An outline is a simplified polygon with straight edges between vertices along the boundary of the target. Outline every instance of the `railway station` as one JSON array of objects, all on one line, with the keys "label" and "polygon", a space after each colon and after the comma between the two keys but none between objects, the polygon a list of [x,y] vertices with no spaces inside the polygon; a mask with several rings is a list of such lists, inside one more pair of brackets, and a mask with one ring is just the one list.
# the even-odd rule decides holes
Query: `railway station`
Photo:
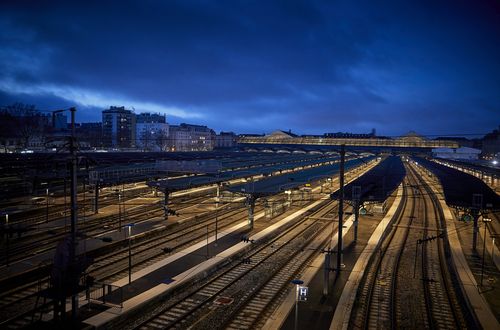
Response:
[{"label": "railway station", "polygon": [[[2,328],[38,328],[75,327],[89,329],[208,329],[284,329],[312,327],[318,329],[375,328],[498,328],[500,315],[499,258],[497,234],[500,199],[494,188],[499,173],[490,168],[473,168],[429,156],[429,146],[407,142],[393,145],[336,145],[314,144],[309,140],[284,143],[246,139],[238,151],[195,153],[120,153],[116,156],[78,154],[74,200],[70,195],[72,181],[67,155],[31,155],[10,157],[5,172],[1,216],[2,250],[0,264]],[[248,151],[251,143],[267,144],[260,150]]]},{"label": "railway station", "polygon": [[500,330],[500,1],[393,1],[389,3],[315,0],[31,1],[0,1],[0,330],[300,330],[471,329]]}]

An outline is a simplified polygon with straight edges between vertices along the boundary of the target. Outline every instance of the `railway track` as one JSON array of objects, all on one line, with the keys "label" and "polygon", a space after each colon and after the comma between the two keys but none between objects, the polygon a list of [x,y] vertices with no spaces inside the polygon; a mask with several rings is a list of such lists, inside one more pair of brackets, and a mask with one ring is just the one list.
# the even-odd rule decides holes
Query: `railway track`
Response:
[{"label": "railway track", "polygon": [[[207,225],[214,229],[215,215],[214,210],[208,210],[203,214],[199,214],[192,219],[172,228],[165,228],[140,235],[139,239],[133,238],[132,250],[134,262],[133,271],[137,271],[165,257],[165,252],[161,249],[168,246],[171,251],[182,249],[205,239]],[[37,295],[40,289],[48,287],[49,278],[42,278],[37,281],[26,284],[18,288],[3,292],[0,296],[0,316],[4,320],[0,325],[16,322],[25,325],[29,323]],[[128,273],[128,249],[121,249],[104,255],[96,259],[89,271],[97,280],[111,282],[126,277]],[[247,216],[246,209],[238,209],[238,206],[243,206],[243,202],[240,204],[234,202],[224,204],[218,208],[217,213],[219,232],[243,220]],[[206,204],[207,200],[192,200],[185,208],[176,208],[179,211],[190,209],[193,205]],[[151,212],[145,213],[142,208],[136,212],[138,217],[155,215]],[[257,205],[256,212],[262,211],[262,207]],[[208,203],[214,203],[210,197]],[[205,195],[196,199],[204,199]],[[142,220],[135,220],[136,224]],[[130,219],[133,214],[128,214]],[[43,309],[42,305],[37,309]],[[162,208],[159,212],[163,214]],[[181,200],[186,198],[181,196]]]},{"label": "railway track", "polygon": [[[123,214],[114,214],[104,217],[87,218],[85,222],[80,220],[78,231],[85,232],[87,236],[98,236],[106,232],[111,228],[117,228],[121,220],[127,218],[127,221],[134,221],[138,223],[148,220],[143,216],[147,214],[150,218],[164,215],[163,205],[161,201],[156,201],[150,204],[134,206],[133,208],[123,209]],[[43,253],[54,249],[57,245],[68,233],[69,227],[65,225],[53,228],[28,235],[10,242],[9,251],[9,260],[11,263],[25,259],[37,254]],[[206,199],[207,195],[203,195],[193,199],[191,203],[197,203]],[[176,209],[179,213],[192,206],[190,205],[184,205],[180,204]],[[6,264],[6,254],[2,254],[0,258],[0,264]],[[176,201],[174,200],[171,205],[172,207]]]},{"label": "railway track", "polygon": [[[184,248],[203,240],[206,236],[205,227],[214,224],[214,214],[210,211],[204,216],[196,218],[196,223],[186,222],[172,229],[168,228],[154,232],[150,235],[141,235],[141,239],[133,240],[132,251],[134,263],[132,270],[137,271],[165,257],[165,252],[161,249],[167,246],[173,250]],[[38,292],[42,288],[48,287],[48,278],[24,285],[17,289],[6,292],[0,296],[0,316],[3,320],[0,326],[10,325],[15,328],[28,325],[31,320]],[[127,276],[128,272],[128,250],[120,249],[97,258],[89,270],[89,273],[101,282],[105,281],[112,282]],[[233,204],[229,210],[223,207],[218,208],[218,220],[220,231],[242,221],[246,216],[246,210],[236,209]],[[37,310],[42,310],[48,306],[41,305]]]},{"label": "railway track", "polygon": [[391,231],[381,244],[380,251],[373,256],[358,293],[357,302],[352,312],[349,328],[368,328],[469,328],[465,311],[456,292],[456,283],[451,277],[448,263],[446,229],[438,202],[430,189],[414,170],[408,167],[403,199],[404,205]]},{"label": "railway track", "polygon": [[[20,288],[8,292],[0,298],[0,315],[4,321],[0,322],[0,326],[5,327],[19,328],[28,325],[32,319],[33,310],[29,308],[25,310],[17,306],[33,306],[33,300],[28,300],[37,298],[35,292],[39,290],[40,286],[47,285],[46,279],[41,279],[40,282],[27,284]],[[153,238],[149,239],[145,239],[133,245],[134,271],[141,269],[154,262],[159,258],[164,258],[164,252],[159,253],[163,244],[179,239],[188,237],[187,231],[182,233],[179,230],[178,237],[174,237],[173,233],[170,232],[171,237],[157,235]],[[126,259],[127,251],[121,251],[105,256],[99,260],[100,263],[91,270],[98,280],[110,280],[112,281],[125,276],[127,271],[123,261]],[[188,241],[175,245],[171,248],[182,248],[195,241],[205,237],[206,233],[200,234],[191,234]],[[196,219],[199,225],[191,227],[190,231],[204,229],[206,226],[203,221],[203,216]],[[224,227],[224,214],[219,214],[219,221],[222,231]],[[112,263],[114,270],[106,270]],[[46,309],[47,305],[40,306],[41,311]],[[189,204],[200,204],[195,201],[191,200]],[[144,215],[144,210],[136,212]],[[16,298],[13,300],[8,300],[12,297]],[[184,222],[188,226],[189,222]],[[102,222],[98,225],[102,227]],[[163,243],[158,243],[158,241],[163,241]],[[3,299],[5,296],[10,298]],[[15,317],[11,316],[17,313]],[[3,307],[10,307],[3,309]]]},{"label": "railway track", "polygon": [[183,293],[181,297],[172,297],[157,309],[162,309],[151,318],[134,323],[133,328],[137,327],[141,329],[164,328],[184,328],[191,327],[195,329],[230,327],[231,321],[240,319],[239,313],[243,312],[247,306],[260,305],[254,311],[253,320],[239,325],[240,328],[251,328],[257,321],[258,316],[281,291],[279,289],[289,284],[291,279],[307,262],[312,256],[314,251],[318,252],[317,247],[302,253],[319,233],[325,233],[325,229],[331,229],[331,222],[324,219],[329,213],[335,212],[335,204],[327,200],[318,210],[314,211],[314,215],[302,217],[287,228],[280,231],[277,236],[265,242],[258,242],[242,259],[235,262],[229,267],[204,284],[193,286],[189,293]]}]

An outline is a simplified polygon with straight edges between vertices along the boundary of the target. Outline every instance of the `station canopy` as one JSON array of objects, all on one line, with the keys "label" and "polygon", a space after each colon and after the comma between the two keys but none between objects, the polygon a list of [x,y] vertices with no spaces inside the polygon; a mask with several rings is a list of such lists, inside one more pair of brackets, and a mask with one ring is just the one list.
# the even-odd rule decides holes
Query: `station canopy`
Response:
[{"label": "station canopy", "polygon": [[[366,202],[383,202],[400,185],[406,173],[405,169],[400,157],[396,156],[389,156],[383,160],[373,168],[363,175],[350,183],[344,187],[344,199],[353,202],[357,200],[360,204]],[[339,199],[340,192],[338,191],[331,194],[331,199]]]},{"label": "station canopy", "polygon": [[276,172],[280,172],[302,167],[312,166],[322,163],[332,163],[338,160],[338,156],[320,157],[311,157],[302,155],[302,157],[298,156],[291,157],[285,157],[283,162],[277,164],[256,166],[237,170],[228,170],[212,175],[200,175],[188,176],[150,181],[147,184],[151,187],[155,187],[163,191],[167,191],[171,192],[224,182],[232,180],[260,175],[264,175],[266,176]]},{"label": "station canopy", "polygon": [[446,201],[447,204],[453,207],[468,209],[474,208],[496,210],[500,210],[500,196],[493,191],[489,186],[480,179],[464,172],[437,163],[420,157],[413,157],[418,165],[422,165],[434,174],[439,180],[443,188]]},{"label": "station canopy", "polygon": [[[248,182],[241,184],[232,185],[228,187],[229,191],[236,193],[248,194],[257,197],[272,195],[288,190],[295,189],[305,185],[308,183],[331,177],[339,172],[340,165],[337,161],[337,163],[315,167],[307,169],[266,178],[261,180]],[[375,157],[370,156],[369,157],[349,159],[345,163],[345,168],[348,169],[358,166],[369,161]]]},{"label": "station canopy", "polygon": [[449,159],[440,158],[436,158],[436,160],[443,162],[450,163],[448,164],[453,165],[471,170],[483,173],[485,175],[494,177],[499,178],[500,176],[500,169],[482,164],[473,163],[468,161],[453,160]]}]

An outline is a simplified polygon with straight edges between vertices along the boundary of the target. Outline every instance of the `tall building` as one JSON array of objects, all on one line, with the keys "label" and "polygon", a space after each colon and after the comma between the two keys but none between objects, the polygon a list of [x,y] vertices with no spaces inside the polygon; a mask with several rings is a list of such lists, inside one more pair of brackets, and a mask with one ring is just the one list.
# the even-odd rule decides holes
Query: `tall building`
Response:
[{"label": "tall building", "polygon": [[136,120],[136,147],[144,150],[145,151],[167,151],[169,147],[168,139],[169,137],[169,125],[166,121],[166,116],[164,115],[147,113],[142,113],[137,115]]},{"label": "tall building", "polygon": [[495,154],[500,153],[500,125],[499,128],[494,130],[491,132],[485,135],[482,140],[482,151],[485,156],[493,157]]},{"label": "tall building", "polygon": [[60,113],[54,113],[52,116],[52,128],[55,130],[64,130],[68,129],[67,116],[66,114],[62,113],[58,112]]},{"label": "tall building", "polygon": [[130,148],[135,147],[136,133],[136,115],[130,110],[128,110],[123,107],[111,106],[110,108],[102,112],[103,141],[104,147],[119,148]]},{"label": "tall building", "polygon": [[170,126],[169,139],[171,144],[170,149],[173,151],[206,151],[213,150],[215,142],[215,132],[206,126],[186,124],[182,123],[183,124]]},{"label": "tall building", "polygon": [[142,123],[166,123],[166,115],[157,113],[158,114],[152,113],[154,114],[150,113],[146,112],[147,113],[141,113],[136,115],[136,122],[137,124]]},{"label": "tall building", "polygon": [[231,132],[220,132],[220,134],[216,135],[215,144],[214,148],[228,148],[235,147],[237,143],[237,137],[235,133]]}]

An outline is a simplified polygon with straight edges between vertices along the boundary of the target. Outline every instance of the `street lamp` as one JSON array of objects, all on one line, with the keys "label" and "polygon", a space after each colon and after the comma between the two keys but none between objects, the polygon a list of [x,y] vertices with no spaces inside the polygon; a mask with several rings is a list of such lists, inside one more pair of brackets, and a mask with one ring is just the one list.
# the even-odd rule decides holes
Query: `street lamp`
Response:
[{"label": "street lamp", "polygon": [[132,266],[131,245],[131,237],[132,227],[136,224],[132,223],[128,223],[130,224],[125,225],[125,227],[128,227],[128,263],[129,285],[131,282],[131,270]]},{"label": "street lamp", "polygon": [[121,232],[122,228],[121,222],[122,218],[121,209],[121,194],[117,188],[116,191],[118,194],[118,200],[119,216],[119,232]]},{"label": "street lamp", "polygon": [[218,230],[218,207],[220,198],[219,197],[219,184],[218,187],[218,191],[215,202],[215,243],[215,247],[217,247],[218,237],[217,238]]},{"label": "street lamp", "polygon": [[291,190],[285,190],[285,192],[284,192],[287,196],[287,202],[288,206],[290,206],[292,201],[292,200],[291,196],[292,192]]},{"label": "street lamp", "polygon": [[8,268],[9,264],[9,243],[10,235],[9,224],[8,215],[7,213],[5,214],[6,224],[7,237],[6,246],[6,265]]},{"label": "street lamp", "polygon": [[492,241],[491,257],[493,261],[493,263],[495,263],[494,254],[495,243],[495,239],[493,236]]},{"label": "street lamp", "polygon": [[491,220],[492,219],[483,217],[484,228],[483,243],[483,252],[482,261],[481,272],[481,276],[480,285],[483,286],[483,280],[485,257],[485,251],[486,245],[485,247],[486,237],[486,232],[487,222],[491,222]]},{"label": "street lamp", "polygon": [[299,291],[299,287],[304,283],[302,280],[298,279],[295,279],[291,281],[291,282],[296,285],[295,304],[295,320],[294,329],[297,330],[298,328],[298,307]]},{"label": "street lamp", "polygon": [[48,206],[49,208],[49,190],[47,187],[46,192],[46,223],[48,223],[49,217]]}]

